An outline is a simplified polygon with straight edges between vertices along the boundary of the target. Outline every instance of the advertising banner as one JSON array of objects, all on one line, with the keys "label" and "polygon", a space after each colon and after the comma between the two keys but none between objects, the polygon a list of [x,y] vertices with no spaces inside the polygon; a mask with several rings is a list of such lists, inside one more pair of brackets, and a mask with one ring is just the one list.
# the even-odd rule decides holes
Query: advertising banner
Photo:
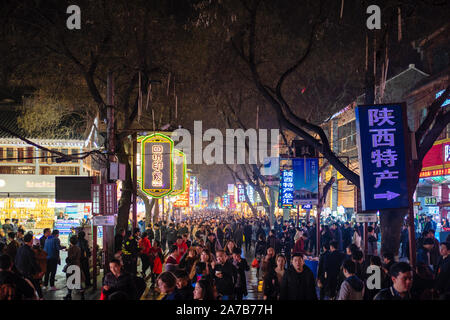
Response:
[{"label": "advertising banner", "polygon": [[295,158],[293,160],[294,190],[295,188],[294,195],[293,204],[296,205],[310,204],[317,205],[318,203],[319,177],[319,173],[318,158]]},{"label": "advertising banner", "polygon": [[294,174],[293,170],[285,170],[281,171],[281,179],[279,192],[279,196],[278,207],[283,208],[288,208],[293,207],[294,189]]},{"label": "advertising banner", "polygon": [[168,137],[162,134],[157,133],[144,138],[141,143],[141,172],[142,181],[141,188],[144,193],[154,198],[160,198],[171,193],[173,189],[173,168],[172,163],[173,141]]}]

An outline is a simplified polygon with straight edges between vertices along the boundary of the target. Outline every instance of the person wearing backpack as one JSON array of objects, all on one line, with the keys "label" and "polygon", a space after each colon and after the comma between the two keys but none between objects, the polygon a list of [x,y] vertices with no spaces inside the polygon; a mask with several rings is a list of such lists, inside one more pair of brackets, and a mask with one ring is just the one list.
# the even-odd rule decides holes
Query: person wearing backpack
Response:
[{"label": "person wearing backpack", "polygon": [[342,283],[339,292],[337,300],[363,300],[364,294],[364,287],[365,287],[364,283],[356,274],[356,264],[351,260],[347,260],[343,262],[342,268],[344,275],[346,279]]}]

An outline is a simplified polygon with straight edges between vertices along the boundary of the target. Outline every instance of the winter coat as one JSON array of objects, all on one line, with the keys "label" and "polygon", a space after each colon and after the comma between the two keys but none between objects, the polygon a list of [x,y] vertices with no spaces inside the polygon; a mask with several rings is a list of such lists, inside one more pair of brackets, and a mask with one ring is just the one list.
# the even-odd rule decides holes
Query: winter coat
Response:
[{"label": "winter coat", "polygon": [[150,241],[147,237],[145,238],[141,238],[138,243],[139,248],[141,249],[140,253],[148,256],[150,253],[151,245]]},{"label": "winter coat", "polygon": [[281,283],[280,290],[280,300],[317,300],[317,297],[315,285],[315,281],[313,273],[305,264],[303,267],[303,271],[299,273],[291,266],[286,270]]},{"label": "winter coat", "polygon": [[[36,261],[42,273],[45,273],[47,268],[47,254],[45,251],[40,248],[36,249],[37,248],[33,248],[33,249],[35,256]],[[39,275],[40,274],[36,274],[33,278],[38,279],[43,278],[37,275]]]},{"label": "winter coat", "polygon": [[363,300],[364,292],[364,282],[361,280],[355,275],[354,275],[350,277],[349,277],[342,283],[337,300]]},{"label": "winter coat", "polygon": [[46,251],[48,255],[46,259],[54,259],[59,260],[60,258],[60,252],[61,248],[60,241],[59,237],[49,236],[45,242],[44,251]]},{"label": "winter coat", "polygon": [[[216,287],[218,293],[229,296],[233,295],[237,276],[237,269],[229,259],[224,265],[216,264],[214,270],[214,274]],[[222,271],[222,278],[220,278],[215,275],[216,271]]]},{"label": "winter coat", "polygon": [[110,290],[103,290],[103,292],[108,298],[112,293],[120,291],[126,293],[128,297],[128,300],[132,300],[136,299],[137,291],[135,283],[132,276],[127,273],[123,272],[116,278],[113,273],[108,273],[105,277],[103,282],[103,286],[108,286]]},{"label": "winter coat", "polygon": [[248,292],[247,291],[247,285],[246,276],[245,272],[250,270],[250,268],[246,260],[247,259],[242,258],[240,262],[238,263],[235,262],[233,263],[237,270],[236,276],[235,291],[237,293],[241,293],[244,295],[242,296],[247,296]]},{"label": "winter coat", "polygon": [[274,236],[269,236],[267,240],[268,246],[274,248],[276,254],[282,253],[281,252],[281,244],[279,239],[278,239]]},{"label": "winter coat", "polygon": [[17,254],[15,258],[15,264],[16,268],[20,271],[23,276],[31,279],[35,275],[41,271],[40,267],[37,263],[33,249],[29,245],[24,245],[18,249]]},{"label": "winter coat", "polygon": [[264,241],[262,241],[258,240],[255,247],[255,255],[265,255],[267,248],[267,243]]}]

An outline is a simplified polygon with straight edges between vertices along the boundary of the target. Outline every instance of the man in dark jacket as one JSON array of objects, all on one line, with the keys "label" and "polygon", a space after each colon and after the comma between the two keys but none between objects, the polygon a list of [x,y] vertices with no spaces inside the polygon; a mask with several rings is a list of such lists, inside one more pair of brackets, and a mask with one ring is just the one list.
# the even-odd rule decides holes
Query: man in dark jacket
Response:
[{"label": "man in dark jacket", "polygon": [[237,248],[235,248],[232,255],[233,259],[233,264],[237,270],[237,276],[235,286],[235,292],[236,300],[242,300],[243,296],[247,296],[248,292],[247,291],[247,285],[246,276],[245,272],[251,270],[246,260],[241,257],[241,251]]},{"label": "man in dark jacket", "polygon": [[217,228],[216,234],[217,236],[217,240],[218,240],[221,247],[223,248],[224,244],[224,238],[223,225],[224,224],[220,223]]},{"label": "man in dark jacket", "polygon": [[271,230],[267,239],[267,243],[268,247],[272,247],[275,251],[275,254],[277,254],[281,253],[281,246],[280,241],[275,235],[275,231],[273,230]]},{"label": "man in dark jacket", "polygon": [[19,248],[17,254],[15,258],[15,264],[18,271],[26,278],[31,280],[37,274],[41,271],[36,261],[34,251],[32,250],[33,240],[33,236],[28,232],[24,237],[24,245]]},{"label": "man in dark jacket", "polygon": [[169,227],[167,230],[167,243],[169,247],[170,248],[177,240],[177,231],[173,223],[171,223],[170,222]]},{"label": "man in dark jacket", "polygon": [[16,300],[31,299],[35,297],[35,291],[33,287],[23,278],[17,274],[12,271],[13,263],[10,256],[4,254],[0,256],[0,288],[2,289],[0,293],[0,299],[5,300]]},{"label": "man in dark jacket", "polygon": [[347,222],[345,222],[343,232],[342,230],[342,234],[343,248],[347,248],[352,242],[353,229],[351,228],[349,223]]},{"label": "man in dark jacket", "polygon": [[338,279],[340,272],[342,264],[345,258],[344,254],[338,250],[338,245],[337,241],[330,241],[330,253],[327,258],[324,262],[324,270],[326,279],[327,289],[326,288],[327,295],[331,298],[335,298],[338,284]]},{"label": "man in dark jacket", "polygon": [[161,247],[164,253],[165,250],[166,252],[167,244],[167,233],[168,229],[167,226],[167,222],[165,221],[164,220],[161,224],[160,228],[161,238]]},{"label": "man in dark jacket", "polygon": [[107,298],[116,292],[122,292],[126,294],[128,300],[133,300],[139,298],[136,296],[137,290],[133,278],[130,274],[123,271],[119,260],[113,258],[109,264],[111,272],[106,275],[103,281],[103,292],[106,297]]},{"label": "man in dark jacket", "polygon": [[190,282],[188,273],[184,270],[175,270],[174,274],[176,278],[176,290],[180,296],[180,300],[193,300],[193,293],[194,289]]},{"label": "man in dark jacket", "polygon": [[286,226],[283,226],[283,231],[280,240],[281,253],[286,257],[287,266],[288,265],[290,264],[291,252],[293,246],[292,241],[293,243],[293,240],[290,236],[290,234]]},{"label": "man in dark jacket", "polygon": [[442,297],[450,293],[450,260],[449,255],[450,243],[446,242],[442,242],[440,245],[440,251],[441,257],[438,263],[436,274],[436,280],[435,282],[437,290]]},{"label": "man in dark jacket", "polygon": [[45,228],[43,231],[43,236],[39,239],[40,243],[40,247],[43,249],[44,248],[46,239],[50,236],[51,232],[51,229],[49,228]]},{"label": "man in dark jacket", "polygon": [[85,283],[86,287],[90,287],[91,285],[90,281],[89,260],[91,254],[88,242],[85,238],[85,232],[81,230],[78,234],[78,241],[77,245],[81,250],[81,256],[80,261],[81,269],[84,275],[85,279]]},{"label": "man in dark jacket", "polygon": [[391,279],[393,285],[380,291],[374,298],[374,300],[410,300],[411,296],[410,292],[412,287],[413,281],[413,273],[412,269],[410,265],[404,262],[401,262],[393,264],[389,271]]},{"label": "man in dark jacket", "polygon": [[280,300],[317,300],[317,297],[315,287],[315,281],[313,273],[304,263],[303,254],[299,253],[295,253],[292,260],[292,265],[286,270],[281,283],[280,292]]},{"label": "man in dark jacket", "polygon": [[409,238],[408,227],[405,225],[402,226],[401,237],[401,258],[407,257],[408,259],[409,257]]},{"label": "man in dark jacket", "polygon": [[245,249],[248,253],[251,248],[252,230],[252,225],[248,223],[249,224],[246,224],[244,228],[245,244]]},{"label": "man in dark jacket", "polygon": [[324,268],[325,262],[327,259],[330,253],[329,248],[330,250],[329,244],[325,243],[326,244],[322,244],[323,253],[321,253],[319,260],[317,276],[319,282],[320,280],[320,289],[319,298],[320,300],[324,300],[325,295],[326,281]]},{"label": "man in dark jacket", "polygon": [[343,243],[342,238],[342,233],[340,228],[338,224],[339,223],[334,223],[331,227],[331,228],[333,235],[334,240],[336,240],[338,244],[338,250],[341,251],[342,251],[343,247],[342,248]]},{"label": "man in dark jacket", "polygon": [[237,275],[237,270],[223,250],[216,251],[217,257],[217,262],[214,266],[215,281],[217,292],[222,296],[222,300],[234,300],[234,289],[236,281]]},{"label": "man in dark jacket", "polygon": [[233,239],[235,242],[238,248],[242,248],[243,240],[243,236],[244,234],[242,226],[239,223],[238,225],[237,223],[236,228],[233,233]]}]

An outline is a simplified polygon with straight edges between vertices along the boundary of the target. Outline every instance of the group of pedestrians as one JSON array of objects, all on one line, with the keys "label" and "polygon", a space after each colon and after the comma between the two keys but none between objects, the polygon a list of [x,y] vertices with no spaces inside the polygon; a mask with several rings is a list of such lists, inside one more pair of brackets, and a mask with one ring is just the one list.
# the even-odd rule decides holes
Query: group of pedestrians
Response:
[{"label": "group of pedestrians", "polygon": [[[48,228],[43,230],[43,234],[40,238],[36,238],[31,231],[26,233],[22,227],[18,226],[16,233],[7,218],[2,226],[3,232],[7,231],[8,239],[0,239],[0,258],[1,262],[0,269],[0,300],[12,300],[31,299],[44,300],[43,292],[47,290],[54,291],[58,290],[55,285],[55,279],[58,265],[61,265],[60,251],[66,249],[68,252],[64,269],[72,265],[78,266],[83,280],[85,280],[85,288],[91,286],[89,272],[89,258],[91,254],[84,230],[70,237],[70,244],[69,248],[62,246],[59,237],[59,231],[56,229],[52,231]],[[70,300],[72,292],[69,288],[65,299]],[[81,289],[80,292],[85,293]]]}]

